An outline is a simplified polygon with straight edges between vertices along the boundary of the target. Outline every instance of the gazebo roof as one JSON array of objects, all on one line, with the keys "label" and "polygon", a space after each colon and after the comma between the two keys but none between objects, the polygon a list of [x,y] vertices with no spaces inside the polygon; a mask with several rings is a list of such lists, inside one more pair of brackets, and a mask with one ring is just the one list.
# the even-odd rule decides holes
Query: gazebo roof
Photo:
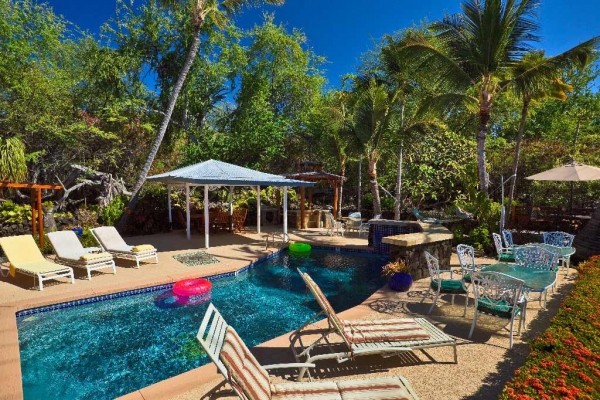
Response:
[{"label": "gazebo roof", "polygon": [[173,185],[182,185],[186,184],[199,185],[242,186],[273,186],[284,187],[313,186],[314,184],[310,182],[285,178],[279,175],[270,174],[231,164],[216,160],[209,160],[181,168],[168,172],[148,177],[148,180],[153,181],[161,182]]}]

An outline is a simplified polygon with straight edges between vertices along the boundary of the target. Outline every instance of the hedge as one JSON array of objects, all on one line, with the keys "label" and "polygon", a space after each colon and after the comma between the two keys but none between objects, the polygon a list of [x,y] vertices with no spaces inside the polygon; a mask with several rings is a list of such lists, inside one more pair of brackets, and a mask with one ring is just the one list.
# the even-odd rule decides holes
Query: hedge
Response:
[{"label": "hedge", "polygon": [[516,370],[513,378],[506,384],[500,397],[503,400],[566,399],[598,399],[600,391],[600,312],[600,257],[596,256],[578,266],[579,277],[572,292],[565,300],[545,333],[531,342],[531,351],[523,367]]}]

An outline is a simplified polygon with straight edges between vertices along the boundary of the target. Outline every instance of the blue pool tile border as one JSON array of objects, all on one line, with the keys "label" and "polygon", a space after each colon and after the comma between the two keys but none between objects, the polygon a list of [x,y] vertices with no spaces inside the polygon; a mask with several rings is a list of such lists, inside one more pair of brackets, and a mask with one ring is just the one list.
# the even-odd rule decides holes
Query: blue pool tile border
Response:
[{"label": "blue pool tile border", "polygon": [[[175,283],[169,283],[142,288],[123,291],[110,294],[95,296],[87,298],[27,309],[16,312],[16,317],[22,317],[83,305],[114,299],[147,293],[171,289]],[[260,263],[278,256],[282,252],[287,251],[287,248],[283,248],[265,256],[261,257],[247,265],[235,271],[208,276],[205,278],[211,281],[215,281],[236,276],[247,271]],[[381,255],[371,249],[316,245],[311,245],[314,250],[327,250],[346,253],[363,253],[375,255]]]}]

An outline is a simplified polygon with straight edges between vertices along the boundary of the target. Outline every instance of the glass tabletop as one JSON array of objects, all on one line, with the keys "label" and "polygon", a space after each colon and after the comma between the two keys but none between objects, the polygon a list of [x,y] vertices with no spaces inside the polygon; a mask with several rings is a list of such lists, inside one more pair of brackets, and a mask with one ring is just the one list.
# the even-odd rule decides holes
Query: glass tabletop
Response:
[{"label": "glass tabletop", "polygon": [[524,285],[527,290],[540,291],[545,289],[553,285],[556,279],[556,271],[542,271],[528,268],[509,263],[496,263],[482,268],[482,271],[491,272],[499,272],[524,281]]},{"label": "glass tabletop", "polygon": [[543,243],[531,243],[524,245],[516,245],[513,247],[531,246],[535,246],[543,248],[549,251],[557,254],[561,258],[568,257],[574,254],[576,250],[574,247],[563,247],[555,246]]}]

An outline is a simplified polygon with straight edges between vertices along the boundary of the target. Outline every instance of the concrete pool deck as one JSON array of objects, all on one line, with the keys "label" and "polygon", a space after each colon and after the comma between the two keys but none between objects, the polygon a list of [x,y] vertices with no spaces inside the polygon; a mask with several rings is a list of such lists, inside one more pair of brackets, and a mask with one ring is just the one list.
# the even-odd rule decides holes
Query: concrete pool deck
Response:
[{"label": "concrete pool deck", "polygon": [[[317,379],[350,379],[366,375],[371,376],[402,375],[407,377],[422,400],[442,398],[455,399],[487,399],[496,397],[506,380],[524,360],[528,351],[527,341],[542,332],[550,316],[554,314],[563,296],[569,291],[571,280],[565,281],[562,272],[559,276],[559,290],[549,294],[548,310],[540,310],[537,302],[532,301],[528,309],[528,328],[521,337],[516,335],[513,350],[508,351],[508,336],[504,321],[491,317],[481,317],[472,340],[466,340],[473,313],[470,309],[466,319],[462,317],[461,299],[457,295],[457,305],[451,306],[444,297],[429,318],[438,327],[458,340],[458,364],[452,364],[452,348],[431,349],[427,352],[435,361],[418,352],[388,358],[366,357],[342,364],[330,363],[319,364],[316,374]],[[85,271],[76,269],[76,283],[50,282],[41,292],[34,289],[32,277],[0,278],[0,375],[5,383],[0,386],[0,400],[22,398],[20,363],[15,312],[24,309],[166,283],[186,278],[213,275],[237,270],[274,251],[274,246],[265,251],[265,233],[223,234],[211,235],[211,247],[207,252],[219,259],[219,263],[195,267],[187,267],[173,259],[173,255],[202,249],[204,236],[196,234],[187,242],[184,230],[170,233],[127,238],[130,244],[151,243],[159,249],[159,264],[143,263],[138,271],[130,261],[117,260],[117,275],[100,272],[94,274],[91,281],[84,279]],[[121,397],[128,400],[137,399],[151,400],[165,399],[188,400],[200,398],[222,380],[213,365],[209,364]],[[430,301],[420,304],[420,291],[427,288],[427,279],[416,282],[408,293],[401,294],[381,288],[362,304],[339,314],[345,319],[368,318],[387,318],[426,313]],[[324,235],[324,230],[291,231],[291,240],[301,240],[331,246],[366,247],[366,240],[353,233],[345,237]],[[262,364],[292,361],[288,333],[255,347],[253,351]],[[292,379],[296,371],[289,370],[292,376],[275,375],[274,380]],[[489,259],[480,261],[490,263],[495,260]],[[454,257],[451,264],[458,264]],[[236,321],[227,321],[234,326]]]}]

